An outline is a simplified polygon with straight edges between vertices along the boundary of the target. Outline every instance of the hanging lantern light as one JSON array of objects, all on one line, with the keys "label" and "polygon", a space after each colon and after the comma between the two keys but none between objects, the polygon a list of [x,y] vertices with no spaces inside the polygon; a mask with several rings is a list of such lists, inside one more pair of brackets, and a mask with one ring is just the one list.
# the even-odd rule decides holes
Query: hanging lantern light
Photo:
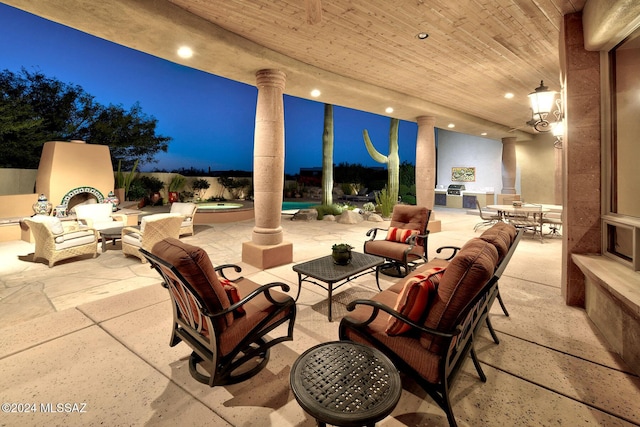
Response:
[{"label": "hanging lantern light", "polygon": [[547,119],[553,105],[556,93],[544,85],[543,81],[541,81],[540,86],[536,88],[533,92],[528,95],[530,102],[533,115],[532,125],[537,132],[547,132],[551,130],[549,121]]}]

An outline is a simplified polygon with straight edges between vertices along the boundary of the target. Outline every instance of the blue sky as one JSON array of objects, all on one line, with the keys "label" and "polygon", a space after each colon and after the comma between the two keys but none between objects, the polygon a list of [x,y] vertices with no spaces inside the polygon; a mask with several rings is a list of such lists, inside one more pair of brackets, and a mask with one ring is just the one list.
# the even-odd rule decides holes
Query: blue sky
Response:
[{"label": "blue sky", "polygon": [[[221,170],[251,170],[253,162],[253,134],[257,91],[255,87],[192,69],[97,38],[0,3],[0,68],[16,72],[23,67],[30,71],[38,71],[67,83],[80,85],[100,103],[122,105],[126,110],[138,101],[144,113],[158,119],[157,133],[173,138],[167,152],[156,155],[157,163],[142,165],[142,170],[190,168]],[[285,95],[285,172],[295,175],[301,167],[318,167],[322,165],[323,104]],[[380,166],[367,154],[361,131],[367,129],[376,148],[385,155],[388,151],[389,118],[342,107],[334,106],[334,163],[358,163],[369,166]],[[401,121],[399,131],[400,160],[415,163],[415,146],[417,124]]]}]

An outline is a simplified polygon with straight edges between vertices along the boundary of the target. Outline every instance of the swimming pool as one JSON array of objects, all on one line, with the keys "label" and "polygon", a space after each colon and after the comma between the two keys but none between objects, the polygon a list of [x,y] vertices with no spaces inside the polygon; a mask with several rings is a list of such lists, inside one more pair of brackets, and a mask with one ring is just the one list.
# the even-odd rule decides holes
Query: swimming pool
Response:
[{"label": "swimming pool", "polygon": [[282,202],[282,210],[304,209],[308,209],[313,206],[317,206],[319,203],[315,202],[297,202],[286,201]]},{"label": "swimming pool", "polygon": [[244,206],[241,204],[235,203],[213,202],[206,202],[202,203],[198,203],[198,210],[219,210],[238,209]]}]

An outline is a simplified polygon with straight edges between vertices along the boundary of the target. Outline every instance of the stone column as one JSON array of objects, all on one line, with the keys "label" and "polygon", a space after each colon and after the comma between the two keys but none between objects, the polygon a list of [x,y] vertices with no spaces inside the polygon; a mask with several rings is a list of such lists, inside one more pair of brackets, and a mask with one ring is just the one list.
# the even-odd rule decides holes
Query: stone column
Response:
[{"label": "stone column", "polygon": [[502,140],[503,147],[502,152],[502,183],[503,187],[501,191],[502,194],[516,194],[515,184],[516,178],[516,168],[517,164],[516,155],[516,149],[515,145],[516,141],[516,137],[504,137]]},{"label": "stone column", "polygon": [[415,171],[416,193],[416,203],[420,206],[425,206],[432,211],[429,224],[429,231],[434,232],[441,231],[440,221],[436,221],[433,210],[435,201],[436,163],[435,138],[435,117],[431,116],[421,116],[417,118],[418,130],[416,144],[416,162]]},{"label": "stone column", "polygon": [[563,141],[563,177],[564,181],[563,208],[563,228],[562,293],[567,304],[581,307],[585,307],[585,277],[572,260],[572,254],[596,254],[601,252],[602,235],[601,224],[601,159],[600,84],[600,52],[585,50],[582,17],[582,12],[564,15],[561,49],[566,53],[560,63],[561,69],[565,74],[566,101],[565,106],[565,137]]},{"label": "stone column", "polygon": [[243,261],[261,268],[267,268],[292,262],[292,244],[283,242],[283,231],[281,225],[281,210],[283,195],[284,173],[284,118],[283,95],[286,77],[283,72],[276,70],[261,70],[256,73],[256,84],[258,88],[254,141],[254,168],[253,172],[255,224],[252,235],[252,241],[243,243]]}]

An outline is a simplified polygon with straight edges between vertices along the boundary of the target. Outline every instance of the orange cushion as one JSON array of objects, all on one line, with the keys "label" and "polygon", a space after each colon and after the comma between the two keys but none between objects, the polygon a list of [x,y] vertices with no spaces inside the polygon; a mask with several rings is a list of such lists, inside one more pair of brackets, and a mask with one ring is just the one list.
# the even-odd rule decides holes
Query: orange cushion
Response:
[{"label": "orange cushion", "polygon": [[[436,291],[440,278],[444,272],[444,268],[439,267],[435,267],[420,274],[414,275],[406,281],[402,291],[398,295],[394,309],[415,322],[421,321],[425,314],[431,297]],[[401,320],[390,315],[387,327],[385,331],[388,335],[393,336],[408,332],[412,327]]]},{"label": "orange cushion", "polygon": [[[232,305],[238,302],[242,299],[239,293],[239,289],[234,283],[229,280],[219,276],[218,278],[229,299],[230,304]],[[239,317],[245,314],[245,310],[242,306],[234,309],[234,316]]]},{"label": "orange cushion", "polygon": [[406,229],[394,227],[390,227],[385,240],[398,242],[405,243],[411,236],[420,234],[418,230]]}]

